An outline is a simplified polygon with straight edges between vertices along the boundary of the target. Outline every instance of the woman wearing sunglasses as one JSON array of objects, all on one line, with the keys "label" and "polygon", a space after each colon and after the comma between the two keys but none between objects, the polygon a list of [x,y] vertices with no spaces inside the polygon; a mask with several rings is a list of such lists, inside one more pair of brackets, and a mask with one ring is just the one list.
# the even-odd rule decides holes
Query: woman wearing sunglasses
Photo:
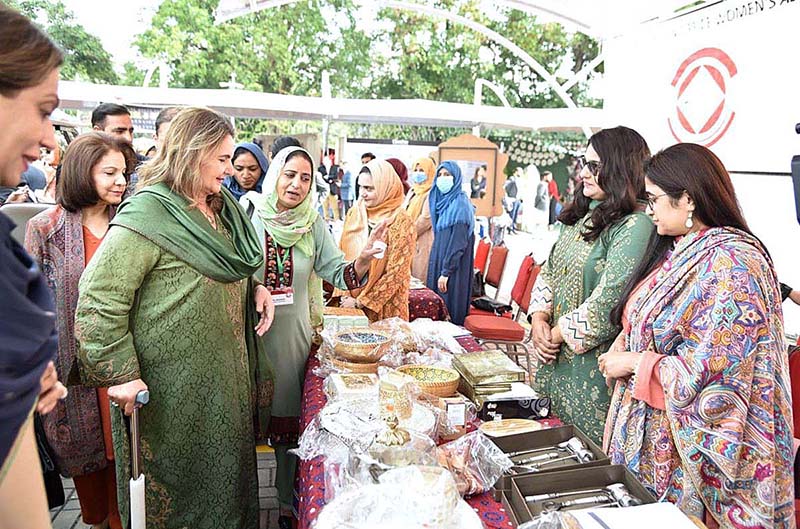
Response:
[{"label": "woman wearing sunglasses", "polygon": [[624,126],[600,131],[591,137],[584,155],[579,158],[580,182],[575,192],[576,200],[559,215],[563,228],[533,288],[531,303],[532,338],[540,365],[536,377],[536,388],[552,398],[554,413],[566,423],[575,424],[596,442],[600,441],[609,404],[609,391],[598,367],[598,356],[606,352],[621,328],[609,322],[608,314],[617,303],[631,273],[643,257],[654,224],[645,213],[643,165],[650,155],[646,141],[635,131]]}]

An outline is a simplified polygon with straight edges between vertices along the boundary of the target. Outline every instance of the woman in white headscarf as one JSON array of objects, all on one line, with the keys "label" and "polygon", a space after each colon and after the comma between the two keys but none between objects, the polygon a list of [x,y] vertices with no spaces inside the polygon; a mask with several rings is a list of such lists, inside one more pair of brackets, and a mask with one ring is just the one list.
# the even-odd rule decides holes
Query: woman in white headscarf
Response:
[{"label": "woman in white headscarf", "polygon": [[270,165],[263,186],[263,194],[248,192],[241,201],[246,210],[251,203],[255,206],[252,220],[265,252],[265,268],[257,272],[257,278],[271,290],[276,307],[273,325],[263,337],[265,348],[275,368],[275,394],[268,434],[276,453],[277,465],[276,482],[281,511],[281,526],[288,524],[292,503],[292,492],[297,459],[287,451],[295,447],[299,436],[299,421],[305,365],[311,348],[313,333],[311,320],[313,311],[322,309],[309,298],[318,297],[321,302],[321,285],[317,276],[344,290],[355,289],[364,285],[372,257],[381,250],[372,248],[373,242],[383,239],[385,227],[374,230],[365,247],[353,261],[347,262],[315,207],[311,188],[314,182],[312,156],[301,147],[287,147],[277,154]]}]

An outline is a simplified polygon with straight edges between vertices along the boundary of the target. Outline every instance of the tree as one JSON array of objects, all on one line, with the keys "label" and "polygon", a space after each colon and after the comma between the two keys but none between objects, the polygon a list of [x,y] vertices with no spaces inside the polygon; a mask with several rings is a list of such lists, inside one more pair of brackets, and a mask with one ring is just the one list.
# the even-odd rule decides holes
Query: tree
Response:
[{"label": "tree", "polygon": [[[312,1],[307,4],[295,4],[253,13],[215,26],[213,13],[218,0],[164,0],[153,18],[151,27],[136,39],[135,43],[145,58],[165,60],[172,68],[172,86],[191,88],[219,88],[219,83],[228,80],[233,71],[244,89],[286,94],[319,95],[322,71],[330,70],[333,93],[350,96],[352,83],[361,79],[368,74],[370,44],[366,35],[356,29],[351,0]],[[336,19],[336,29],[332,29],[328,17]]]},{"label": "tree", "polygon": [[11,0],[10,5],[41,25],[46,32],[61,48],[65,54],[65,60],[61,70],[61,79],[80,80],[113,84],[118,82],[118,77],[113,68],[111,57],[97,37],[87,32],[84,27],[75,21],[73,13],[67,9],[61,1],[35,0]]}]

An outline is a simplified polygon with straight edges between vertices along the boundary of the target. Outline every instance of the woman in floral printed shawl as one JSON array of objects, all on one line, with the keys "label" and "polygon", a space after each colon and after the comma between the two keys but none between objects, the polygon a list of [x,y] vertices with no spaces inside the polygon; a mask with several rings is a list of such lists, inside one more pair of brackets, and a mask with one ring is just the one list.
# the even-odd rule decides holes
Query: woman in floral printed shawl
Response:
[{"label": "woman in floral printed shawl", "polygon": [[646,188],[657,233],[651,239],[646,258],[636,270],[611,318],[624,327],[610,352],[600,357],[599,365],[609,381],[616,378],[603,444],[613,463],[624,464],[661,500],[673,502],[689,515],[706,518],[707,524],[730,528],[773,527],[794,528],[792,420],[787,357],[779,288],[771,259],[742,217],[728,173],[713,152],[694,144],[678,144],[654,156],[647,171]]}]

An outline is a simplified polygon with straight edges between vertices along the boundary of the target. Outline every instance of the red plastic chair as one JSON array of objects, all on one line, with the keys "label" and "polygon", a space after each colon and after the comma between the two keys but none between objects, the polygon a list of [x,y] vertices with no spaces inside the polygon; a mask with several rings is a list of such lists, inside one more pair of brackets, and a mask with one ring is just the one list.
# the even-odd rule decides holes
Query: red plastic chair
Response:
[{"label": "red plastic chair", "polygon": [[536,263],[531,255],[524,258],[519,270],[512,293],[512,304],[517,304],[516,317],[512,319],[491,315],[472,314],[467,316],[464,325],[481,344],[489,344],[505,350],[507,355],[519,364],[519,357],[524,356],[526,360],[526,369],[532,378],[530,349],[528,347],[531,337],[522,325],[517,321],[522,314],[526,314],[529,308],[532,289],[541,267]]},{"label": "red plastic chair", "polygon": [[475,251],[474,266],[475,270],[479,270],[482,276],[485,276],[486,272],[486,268],[488,261],[489,252],[491,248],[491,244],[489,240],[484,238],[479,241]]},{"label": "red plastic chair", "polygon": [[485,275],[485,284],[495,288],[495,292],[494,299],[497,299],[499,292],[499,288],[503,275],[508,253],[508,248],[501,246],[496,246],[492,248],[487,271]]}]

